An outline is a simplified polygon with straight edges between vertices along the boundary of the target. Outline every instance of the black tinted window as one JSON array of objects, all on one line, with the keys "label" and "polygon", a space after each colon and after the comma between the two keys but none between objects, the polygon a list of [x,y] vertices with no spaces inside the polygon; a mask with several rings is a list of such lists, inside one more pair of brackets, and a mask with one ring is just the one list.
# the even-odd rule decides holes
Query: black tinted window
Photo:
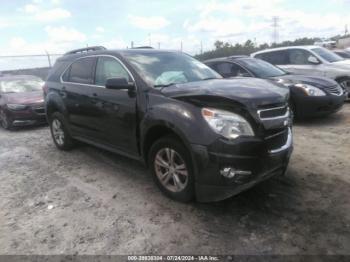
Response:
[{"label": "black tinted window", "polygon": [[231,77],[242,76],[246,76],[250,74],[243,68],[233,63],[223,62],[221,63],[216,64],[215,69],[218,73],[224,77]]},{"label": "black tinted window", "polygon": [[87,58],[83,58],[78,60],[72,64],[69,70],[69,74],[68,81],[71,82],[87,84],[93,84],[94,80],[94,72],[95,58],[93,57],[89,57]]},{"label": "black tinted window", "polygon": [[124,67],[115,59],[111,57],[99,57],[96,69],[96,73],[95,84],[98,85],[104,86],[106,82],[107,79],[114,78],[125,78],[128,80],[126,81],[131,81],[130,77],[128,73]]},{"label": "black tinted window", "polygon": [[282,51],[277,51],[266,53],[256,55],[255,58],[258,58],[266,61],[272,64],[279,65],[284,65],[289,64],[289,59],[287,50],[280,50]]}]

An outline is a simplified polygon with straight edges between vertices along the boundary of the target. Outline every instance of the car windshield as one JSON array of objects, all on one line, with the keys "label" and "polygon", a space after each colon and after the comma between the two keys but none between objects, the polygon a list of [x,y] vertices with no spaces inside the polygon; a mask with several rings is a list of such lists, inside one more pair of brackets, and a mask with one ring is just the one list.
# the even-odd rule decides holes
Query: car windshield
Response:
[{"label": "car windshield", "polygon": [[42,85],[43,87],[44,82],[39,79],[12,79],[10,80],[2,80],[0,83],[0,89],[2,93],[16,93],[27,92],[38,91],[42,90]]},{"label": "car windshield", "polygon": [[340,61],[344,60],[344,59],[335,53],[328,50],[324,48],[315,48],[311,50],[314,52],[325,60],[331,63]]},{"label": "car windshield", "polygon": [[207,66],[188,55],[183,53],[171,52],[133,53],[130,53],[123,54],[127,59],[144,79],[149,85],[156,88],[174,84],[191,82],[210,79],[218,79],[223,77]]},{"label": "car windshield", "polygon": [[242,59],[238,62],[249,71],[253,73],[256,77],[263,78],[273,77],[280,76],[288,74],[287,73],[281,69],[269,63],[259,59],[253,59],[247,58],[249,59]]}]

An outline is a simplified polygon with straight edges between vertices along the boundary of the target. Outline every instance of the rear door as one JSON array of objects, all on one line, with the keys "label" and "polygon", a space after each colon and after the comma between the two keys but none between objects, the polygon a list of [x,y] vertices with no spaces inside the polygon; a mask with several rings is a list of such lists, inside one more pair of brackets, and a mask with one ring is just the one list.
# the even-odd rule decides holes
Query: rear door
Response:
[{"label": "rear door", "polygon": [[279,51],[274,51],[258,54],[253,57],[264,60],[285,70],[285,71],[293,73],[293,70],[290,65],[289,60],[288,50],[277,50]]},{"label": "rear door", "polygon": [[96,138],[100,137],[94,121],[96,112],[93,109],[90,99],[91,90],[94,83],[94,75],[97,58],[95,57],[85,57],[74,61],[62,76],[62,88],[60,93],[65,103],[68,113],[68,119],[71,125],[72,131],[82,137]]},{"label": "rear door", "polygon": [[118,58],[111,56],[99,56],[97,61],[96,70],[95,81],[90,94],[90,102],[93,107],[94,114],[92,115],[94,123],[104,137],[106,142],[117,149],[133,155],[137,153],[136,132],[136,125],[137,121],[136,116],[136,91],[131,92],[127,90],[115,90],[105,88],[106,80],[110,78],[125,78],[130,82],[134,82],[131,74]]}]

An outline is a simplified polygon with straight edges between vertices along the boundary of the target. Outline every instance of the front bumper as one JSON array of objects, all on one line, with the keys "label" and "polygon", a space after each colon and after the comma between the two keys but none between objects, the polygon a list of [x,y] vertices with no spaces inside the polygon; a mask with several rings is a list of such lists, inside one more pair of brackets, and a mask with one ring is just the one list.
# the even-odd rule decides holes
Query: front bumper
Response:
[{"label": "front bumper", "polygon": [[298,96],[293,99],[295,103],[296,107],[296,112],[298,116],[302,118],[322,116],[334,113],[340,110],[343,105],[347,95],[343,94],[342,96],[330,95],[322,96],[318,97],[304,96]]},{"label": "front bumper", "polygon": [[[235,195],[253,186],[258,183],[276,175],[283,174],[287,168],[293,148],[292,130],[289,127],[287,141],[280,147],[272,149],[268,149],[265,141],[257,139],[251,139],[232,142],[221,140],[214,145],[207,147],[199,145],[192,145],[195,161],[197,165],[196,184],[196,196],[198,201],[205,202],[219,201]],[[232,178],[224,177],[219,171],[226,167],[231,167],[237,170],[245,171],[239,172]]]},{"label": "front bumper", "polygon": [[6,113],[9,120],[12,124],[12,126],[18,127],[38,124],[42,124],[47,123],[46,117],[45,110],[43,105],[39,104],[40,105],[31,105],[26,108],[27,109],[15,111],[16,110],[8,110],[10,109],[5,110],[5,114]]}]

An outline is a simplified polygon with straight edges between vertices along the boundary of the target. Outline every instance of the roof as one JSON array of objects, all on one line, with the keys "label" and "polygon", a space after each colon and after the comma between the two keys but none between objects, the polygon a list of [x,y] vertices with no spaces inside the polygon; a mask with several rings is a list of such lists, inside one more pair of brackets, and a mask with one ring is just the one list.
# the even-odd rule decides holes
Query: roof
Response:
[{"label": "roof", "polygon": [[314,45],[307,45],[303,46],[290,46],[275,48],[267,49],[253,53],[250,55],[253,56],[257,54],[273,51],[285,50],[297,48],[300,49],[310,50],[314,48],[321,48],[320,46]]},{"label": "roof", "polygon": [[144,48],[140,48],[122,49],[101,49],[84,52],[81,52],[82,49],[78,49],[78,53],[72,53],[74,50],[67,53],[63,56],[57,59],[57,61],[61,61],[70,60],[78,58],[87,56],[102,55],[112,55],[119,54],[117,55],[132,54],[139,54],[160,53],[169,53],[182,52],[177,50],[151,49],[148,47]]}]

